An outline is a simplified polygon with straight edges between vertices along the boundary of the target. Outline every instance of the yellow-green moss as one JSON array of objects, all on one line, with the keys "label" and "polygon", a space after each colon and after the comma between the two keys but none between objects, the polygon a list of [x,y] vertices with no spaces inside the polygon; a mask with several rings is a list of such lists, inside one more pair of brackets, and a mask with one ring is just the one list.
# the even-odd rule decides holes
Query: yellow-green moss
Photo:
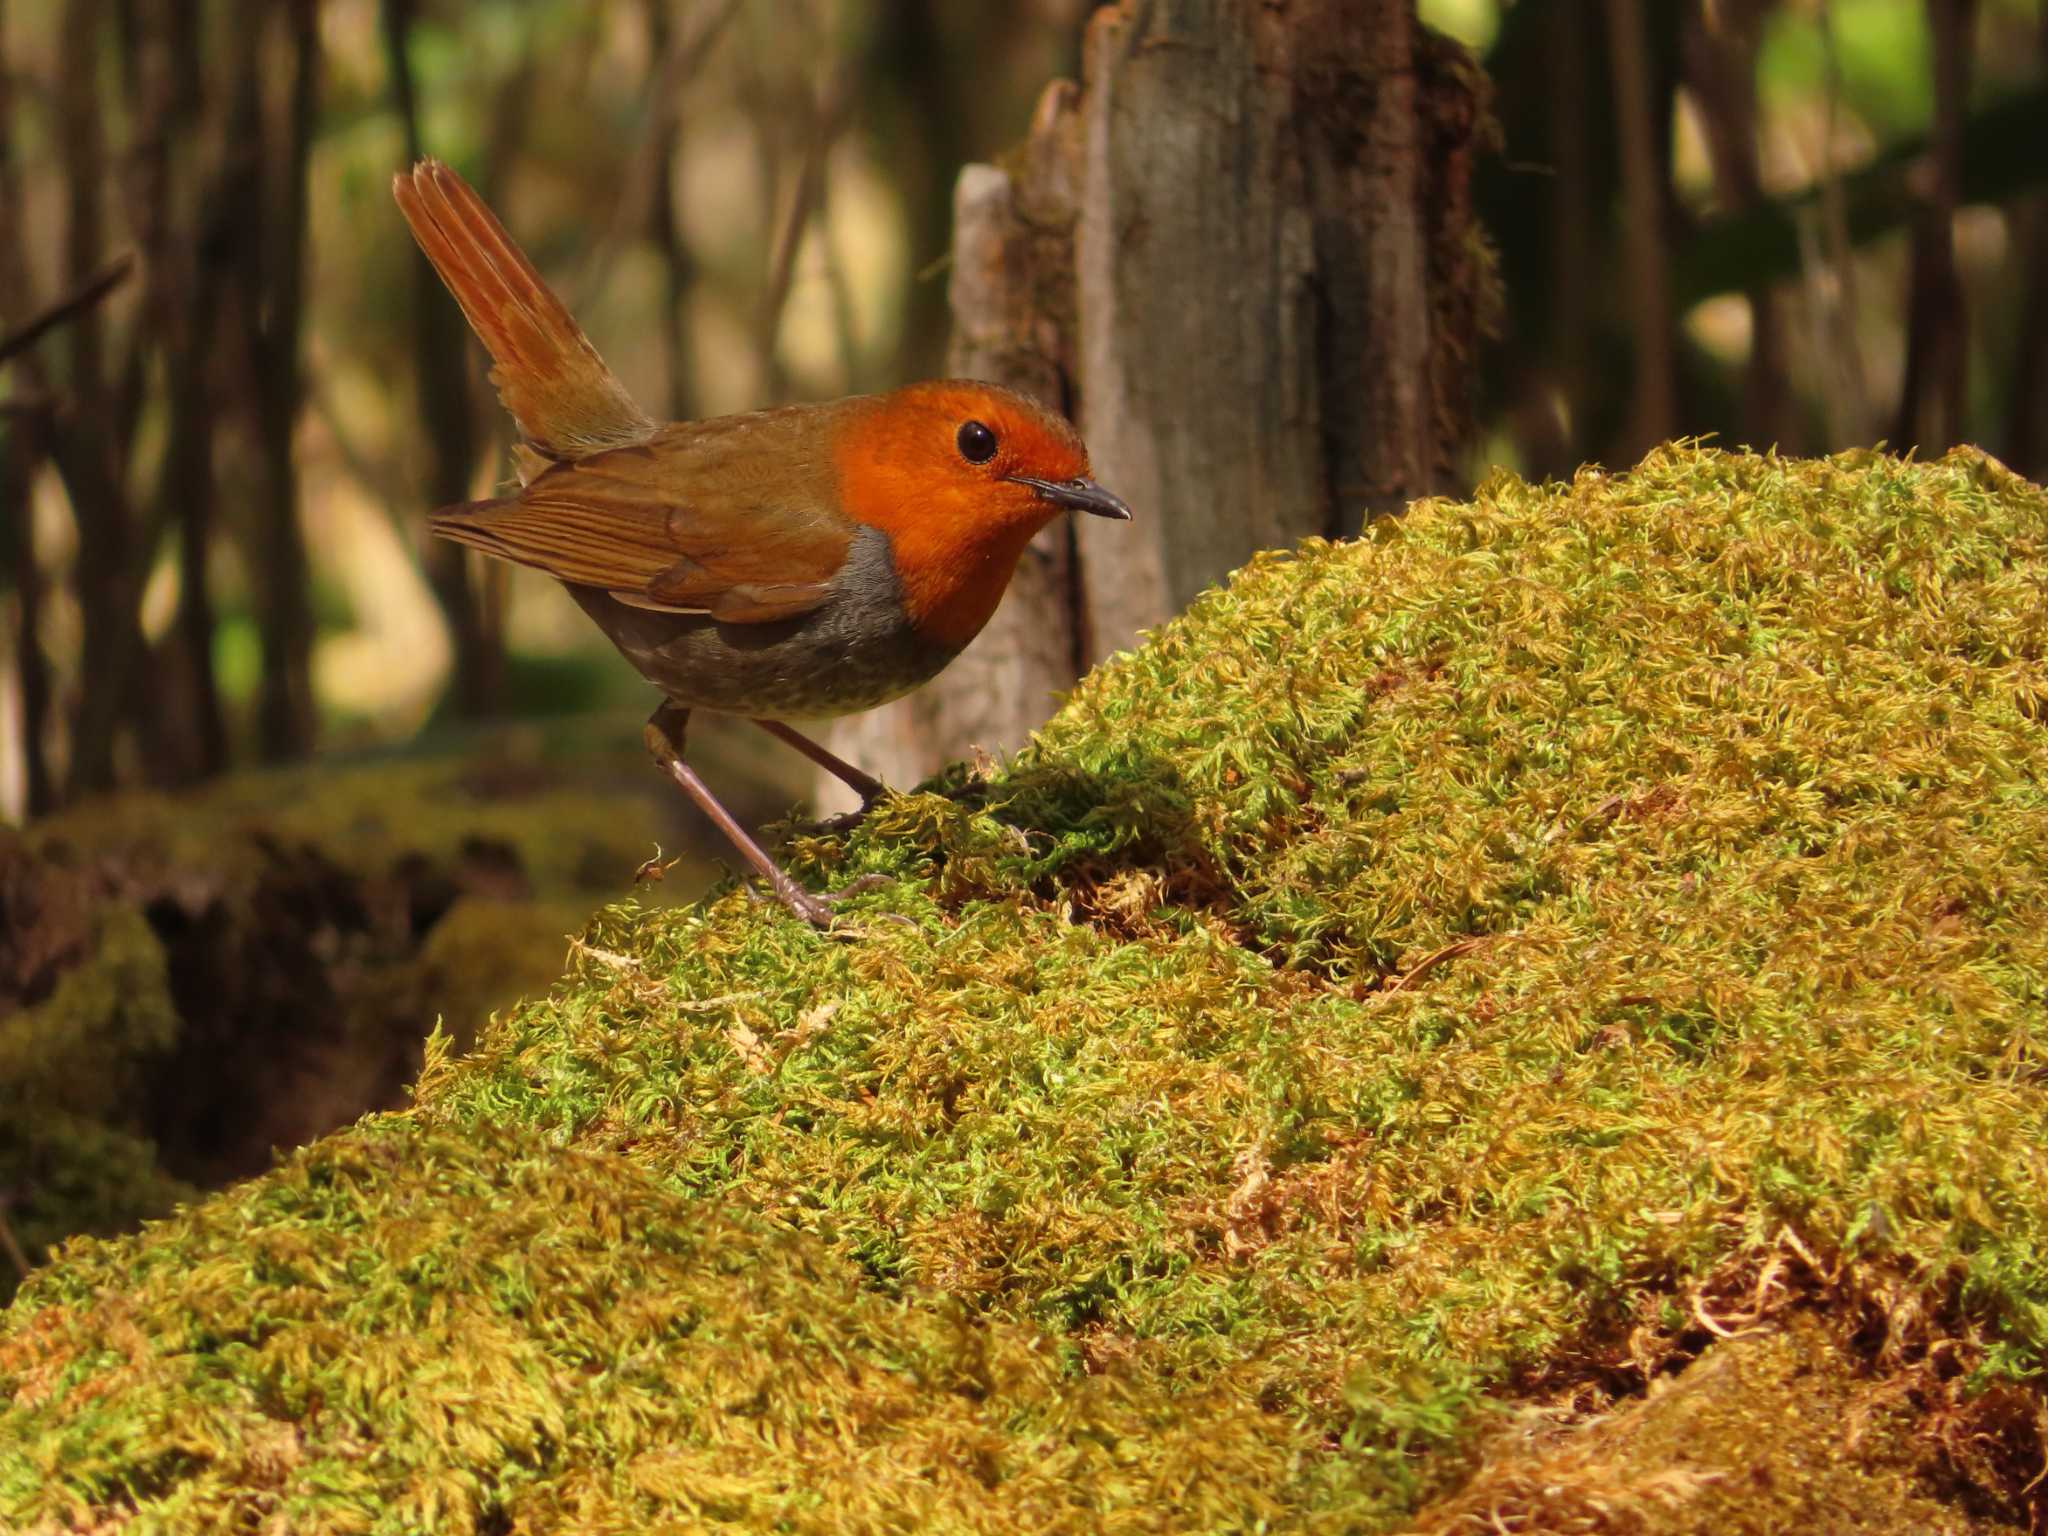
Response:
[{"label": "yellow-green moss", "polygon": [[[519,738],[480,739],[473,753],[249,773],[182,794],[138,793],[91,802],[21,833],[0,832],[0,1223],[0,1301],[21,1277],[7,1238],[32,1262],[64,1236],[129,1230],[208,1183],[254,1170],[270,1152],[396,1102],[437,1016],[465,1044],[492,1011],[548,986],[592,908],[630,888],[633,869],[652,849],[651,819],[593,786],[616,776],[651,810],[666,791],[624,720],[581,728],[571,764]],[[683,869],[655,893],[686,892],[705,877],[701,867]],[[195,1077],[211,1096],[187,1110],[177,1102]]]},{"label": "yellow-green moss", "polygon": [[178,1022],[170,1000],[162,950],[139,913],[113,906],[95,916],[89,951],[42,1002],[0,1018],[0,1215],[13,1242],[0,1245],[0,1297],[10,1295],[19,1278],[17,1262],[78,1231],[115,1232],[165,1212],[192,1190],[157,1167],[153,1147],[119,1112],[134,1096],[136,1085],[176,1042]]},{"label": "yellow-green moss", "polygon": [[119,857],[235,881],[261,872],[270,848],[312,847],[355,872],[381,872],[405,857],[457,864],[468,847],[483,841],[515,849],[530,886],[550,895],[581,891],[611,895],[651,848],[644,827],[621,815],[620,795],[602,790],[602,781],[617,779],[636,809],[654,803],[662,785],[650,781],[635,730],[624,719],[585,724],[589,733],[632,746],[631,753],[581,750],[580,760],[545,753],[530,739],[479,734],[467,752],[455,755],[374,758],[246,772],[179,793],[136,791],[83,803],[32,828],[35,845],[69,844],[89,854]]},{"label": "yellow-green moss", "polygon": [[431,1057],[411,1114],[377,1120],[130,1242],[71,1244],[0,1327],[0,1521],[147,1512],[161,1530],[252,1528],[269,1518],[330,1530],[1390,1529],[1469,1479],[1501,1401],[1577,1370],[1610,1383],[1694,1329],[1697,1286],[1794,1240],[1826,1267],[1879,1266],[1951,1330],[1943,1358],[2002,1391],[2030,1393],[2048,1328],[2048,1125],[2037,1054],[2048,968],[2048,497],[1979,459],[1790,461],[1679,448],[1559,487],[1492,481],[1469,504],[1427,503],[1358,544],[1261,558],[1139,651],[1102,669],[1007,773],[889,800],[849,837],[801,839],[796,864],[813,881],[884,876],[826,939],[735,892],[698,909],[604,913],[553,997],[518,1008],[461,1060]]},{"label": "yellow-green moss", "polygon": [[170,997],[162,949],[141,913],[111,905],[97,912],[90,951],[82,963],[60,975],[50,996],[34,1006],[0,1018],[0,1093],[16,1093],[35,1104],[87,1115],[104,1115],[129,1093],[134,1079],[176,1041],[177,1019]]}]

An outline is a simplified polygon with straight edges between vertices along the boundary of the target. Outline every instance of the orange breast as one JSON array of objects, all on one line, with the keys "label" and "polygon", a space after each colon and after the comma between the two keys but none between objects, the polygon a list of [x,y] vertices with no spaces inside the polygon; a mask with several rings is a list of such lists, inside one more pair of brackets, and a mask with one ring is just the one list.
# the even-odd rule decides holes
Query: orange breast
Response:
[{"label": "orange breast", "polygon": [[844,432],[835,453],[842,506],[854,520],[879,528],[888,536],[909,619],[927,641],[958,650],[979,634],[1000,603],[1026,545],[1055,512],[1027,488],[990,480],[949,463],[927,445],[929,423],[893,423],[886,411],[877,411]]}]

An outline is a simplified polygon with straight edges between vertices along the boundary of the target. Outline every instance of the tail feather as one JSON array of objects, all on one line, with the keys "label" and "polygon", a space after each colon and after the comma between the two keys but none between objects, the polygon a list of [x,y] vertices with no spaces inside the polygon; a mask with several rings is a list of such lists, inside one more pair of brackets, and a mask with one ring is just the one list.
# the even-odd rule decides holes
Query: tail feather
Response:
[{"label": "tail feather", "polygon": [[550,459],[567,459],[644,440],[656,430],[594,348],[576,322],[475,191],[443,163],[425,158],[407,175],[394,177],[393,193],[415,237],[493,359],[492,380],[525,439]]}]

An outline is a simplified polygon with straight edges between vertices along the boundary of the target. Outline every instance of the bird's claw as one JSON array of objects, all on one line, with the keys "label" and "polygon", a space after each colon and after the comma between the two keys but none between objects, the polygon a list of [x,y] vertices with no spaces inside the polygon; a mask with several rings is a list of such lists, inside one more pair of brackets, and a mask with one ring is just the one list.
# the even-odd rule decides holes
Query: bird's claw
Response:
[{"label": "bird's claw", "polygon": [[[830,929],[836,920],[835,906],[848,898],[887,884],[888,877],[878,874],[870,874],[858,878],[835,892],[813,893],[787,879],[771,884],[772,897],[794,916],[821,930]],[[750,899],[759,902],[767,899],[750,886],[746,888]]]},{"label": "bird's claw", "polygon": [[818,835],[837,835],[851,832],[863,822],[873,808],[873,802],[863,803],[859,809],[846,812],[812,823],[812,828]]},{"label": "bird's claw", "polygon": [[[885,787],[880,793],[864,797],[859,808],[830,817],[797,824],[800,830],[811,835],[837,835],[849,832],[860,826],[884,799],[897,793]],[[943,785],[921,791],[970,809],[979,809],[988,799],[988,786],[983,782],[971,780],[967,783]]]}]

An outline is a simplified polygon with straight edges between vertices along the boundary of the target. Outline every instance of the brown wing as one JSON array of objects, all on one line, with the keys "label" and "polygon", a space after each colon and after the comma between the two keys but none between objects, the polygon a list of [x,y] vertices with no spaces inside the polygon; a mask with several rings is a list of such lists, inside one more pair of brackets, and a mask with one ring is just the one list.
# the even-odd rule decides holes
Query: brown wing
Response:
[{"label": "brown wing", "polygon": [[490,554],[542,570],[566,582],[603,589],[635,606],[703,613],[734,623],[766,622],[803,613],[823,602],[848,554],[856,526],[834,508],[829,448],[833,415],[859,402],[838,402],[662,428],[649,443],[605,452],[542,472],[518,496],[447,509],[432,518],[435,532]]}]

